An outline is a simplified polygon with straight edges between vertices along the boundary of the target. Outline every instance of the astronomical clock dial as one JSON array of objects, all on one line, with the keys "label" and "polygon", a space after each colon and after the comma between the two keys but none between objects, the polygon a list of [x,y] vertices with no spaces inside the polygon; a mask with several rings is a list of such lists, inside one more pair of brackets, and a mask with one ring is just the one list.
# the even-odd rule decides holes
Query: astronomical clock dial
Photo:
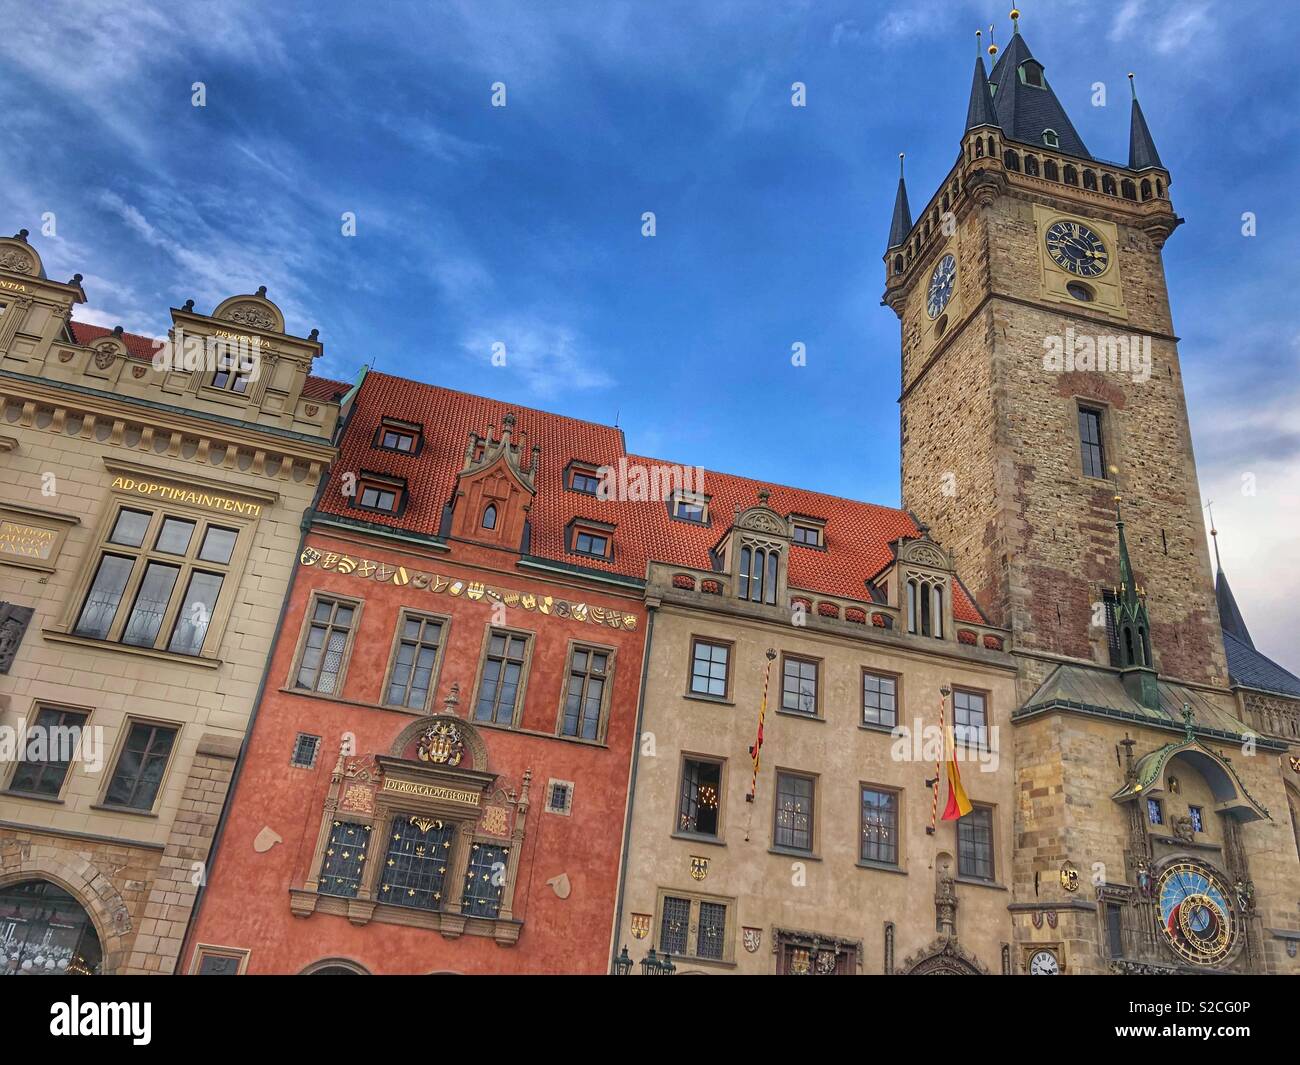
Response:
[{"label": "astronomical clock dial", "polygon": [[1158,876],[1157,895],[1162,931],[1171,948],[1184,959],[1198,965],[1215,965],[1226,959],[1234,946],[1237,934],[1237,920],[1228,889],[1213,871],[1196,862],[1182,861],[1169,866]]},{"label": "astronomical clock dial", "polygon": [[1046,247],[1053,260],[1066,271],[1081,277],[1096,277],[1105,271],[1109,262],[1109,253],[1102,238],[1086,225],[1075,221],[1062,220],[1054,223],[1047,229],[1045,236]]},{"label": "astronomical clock dial", "polygon": [[927,313],[930,319],[936,319],[944,311],[952,296],[955,284],[956,265],[953,255],[947,254],[937,263],[930,280],[927,296]]},{"label": "astronomical clock dial", "polygon": [[1058,962],[1052,951],[1040,950],[1031,957],[1029,963],[1029,974],[1034,975],[1058,975],[1060,971]]}]

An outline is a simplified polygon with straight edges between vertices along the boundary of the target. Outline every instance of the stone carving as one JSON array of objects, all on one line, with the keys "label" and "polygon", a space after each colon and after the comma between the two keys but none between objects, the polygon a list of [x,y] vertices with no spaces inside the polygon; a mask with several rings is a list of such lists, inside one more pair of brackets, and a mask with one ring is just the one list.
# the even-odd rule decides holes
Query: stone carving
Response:
[{"label": "stone carving", "polygon": [[268,826],[264,826],[258,833],[253,842],[253,848],[256,853],[264,853],[272,849],[274,845],[283,841],[281,836]]},{"label": "stone carving", "polygon": [[927,948],[907,958],[903,963],[902,972],[907,975],[988,975],[987,969],[972,955],[963,949],[953,937],[941,936]]},{"label": "stone carving", "polygon": [[117,357],[118,352],[115,346],[108,343],[99,345],[95,350],[94,359],[94,365],[101,370],[106,370],[111,366]]},{"label": "stone carving", "polygon": [[27,628],[33,615],[33,608],[0,602],[0,674],[8,674]]},{"label": "stone carving", "polygon": [[34,262],[30,255],[20,249],[12,247],[2,247],[0,251],[0,268],[20,273],[31,274],[36,273]]},{"label": "stone carving", "polygon": [[429,727],[418,739],[416,752],[418,760],[453,767],[459,766],[464,756],[465,745],[461,737],[457,722],[443,718]]},{"label": "stone carving", "polygon": [[115,909],[112,915],[112,922],[114,931],[119,934],[124,934],[129,933],[132,929],[132,924],[129,912],[123,903]]},{"label": "stone carving", "polygon": [[227,308],[223,315],[225,319],[254,328],[272,331],[277,331],[278,324],[270,312],[259,304],[248,301],[236,303]]},{"label": "stone carving", "polygon": [[1187,843],[1193,842],[1195,837],[1195,829],[1192,820],[1189,816],[1175,816],[1171,822],[1171,827],[1176,837],[1180,840]]},{"label": "stone carving", "polygon": [[546,881],[547,886],[551,887],[557,897],[563,900],[567,899],[571,893],[571,884],[566,872],[551,878]]}]

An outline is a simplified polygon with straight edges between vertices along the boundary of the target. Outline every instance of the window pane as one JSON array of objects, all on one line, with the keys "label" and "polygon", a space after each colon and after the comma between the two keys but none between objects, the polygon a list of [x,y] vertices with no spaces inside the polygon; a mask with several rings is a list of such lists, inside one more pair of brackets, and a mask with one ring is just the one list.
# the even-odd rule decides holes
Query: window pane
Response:
[{"label": "window pane", "polygon": [[191,576],[184,600],[174,626],[168,650],[173,652],[192,655],[200,654],[223,582],[222,575],[196,571]]},{"label": "window pane", "polygon": [[323,857],[319,886],[320,893],[355,898],[363,870],[370,833],[370,827],[354,823],[334,821],[325,853]]},{"label": "window pane", "polygon": [[163,521],[155,547],[157,551],[171,554],[184,555],[188,549],[189,543],[195,527],[195,522],[166,516]]},{"label": "window pane", "polygon": [[722,959],[724,952],[726,913],[726,906],[718,903],[701,901],[700,908],[697,953],[700,958]]},{"label": "window pane", "polygon": [[700,641],[695,644],[692,669],[691,690],[696,693],[722,697],[726,695],[727,661],[729,650],[726,646],[711,644]]},{"label": "window pane", "polygon": [[988,880],[993,879],[993,856],[992,852],[991,809],[978,807],[958,821],[958,867],[959,875]]},{"label": "window pane", "polygon": [[508,847],[476,842],[472,844],[462,902],[462,912],[471,916],[494,918],[498,916],[508,853]]},{"label": "window pane", "polygon": [[781,773],[777,773],[777,804],[774,842],[775,846],[807,851],[812,849],[813,831],[813,781],[809,778]]},{"label": "window pane", "polygon": [[686,954],[690,917],[691,900],[672,897],[664,897],[660,934],[660,953],[682,955]]},{"label": "window pane", "polygon": [[151,513],[124,509],[119,514],[109,538],[111,542],[126,546],[138,547],[142,544],[151,517]]},{"label": "window pane", "polygon": [[152,808],[164,773],[175,735],[175,729],[138,722],[132,725],[105,796],[105,803],[143,810]]},{"label": "window pane", "polygon": [[122,593],[132,571],[133,559],[107,554],[102,557],[99,567],[74,631],[76,635],[99,639],[106,638],[120,603]]},{"label": "window pane", "polygon": [[868,673],[863,674],[863,723],[880,725],[892,728],[897,724],[896,703],[896,678]]},{"label": "window pane", "polygon": [[43,758],[33,761],[27,760],[26,753],[35,753],[24,745],[23,752],[24,756],[16,768],[9,786],[10,791],[56,797],[60,791],[87,716],[83,713],[43,707],[37,717],[34,727],[40,731],[44,739]]},{"label": "window pane", "polygon": [[817,663],[786,658],[784,662],[784,676],[782,706],[784,710],[812,715],[817,714]]},{"label": "window pane", "polygon": [[230,561],[237,538],[237,531],[218,527],[210,526],[206,532],[198,557],[204,561],[224,565]]},{"label": "window pane", "polygon": [[123,643],[138,646],[152,646],[156,639],[179,572],[179,567],[160,563],[149,563],[139,589],[129,618],[121,638]]},{"label": "window pane", "polygon": [[679,804],[678,831],[717,837],[719,822],[721,764],[689,759],[684,762],[682,784]]},{"label": "window pane", "polygon": [[440,910],[444,901],[444,882],[451,859],[451,851],[455,827],[442,821],[398,814],[393,821],[378,898],[381,902],[430,910]]},{"label": "window pane", "polygon": [[893,865],[898,864],[898,821],[897,798],[896,793],[862,788],[862,835],[861,858],[865,861],[873,861]]}]

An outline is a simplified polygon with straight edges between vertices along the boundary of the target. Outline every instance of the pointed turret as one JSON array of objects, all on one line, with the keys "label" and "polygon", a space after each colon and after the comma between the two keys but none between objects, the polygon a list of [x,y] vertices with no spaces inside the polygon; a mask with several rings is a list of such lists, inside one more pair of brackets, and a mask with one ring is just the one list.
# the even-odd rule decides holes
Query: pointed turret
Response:
[{"label": "pointed turret", "polygon": [[1143,170],[1153,168],[1165,169],[1160,159],[1138,100],[1133,83],[1134,76],[1131,72],[1128,76],[1132,93],[1129,160],[1128,167],[1133,170]]},{"label": "pointed turret", "polygon": [[905,244],[912,230],[912,220],[903,173],[903,153],[900,153],[900,173],[888,242],[887,251]]},{"label": "pointed turret", "polygon": [[981,126],[997,126],[997,119],[987,73],[982,56],[977,55],[969,103],[965,129],[968,131]]},{"label": "pointed turret", "polygon": [[1150,628],[1144,595],[1136,585],[1125,536],[1125,526],[1120,509],[1120,496],[1115,496],[1120,572],[1120,579],[1115,606],[1115,626],[1118,645],[1121,676],[1126,689],[1133,698],[1149,708],[1159,709],[1159,700],[1156,672],[1153,667],[1149,635]]},{"label": "pointed turret", "polygon": [[1008,139],[1037,146],[1058,147],[1063,152],[1087,159],[1092,158],[1046,79],[1043,66],[1034,58],[1017,27],[1011,41],[996,63],[989,77],[997,122]]},{"label": "pointed turret", "polygon": [[1254,644],[1221,565],[1217,540],[1217,531],[1211,518],[1212,526],[1210,531],[1214,547],[1216,572],[1215,589],[1222,630],[1253,649]]}]

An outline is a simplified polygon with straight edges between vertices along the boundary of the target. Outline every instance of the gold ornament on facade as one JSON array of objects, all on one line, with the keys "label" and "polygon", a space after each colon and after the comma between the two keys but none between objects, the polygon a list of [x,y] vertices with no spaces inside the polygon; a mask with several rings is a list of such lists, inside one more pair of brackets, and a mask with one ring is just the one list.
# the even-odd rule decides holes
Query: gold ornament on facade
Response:
[{"label": "gold ornament on facade", "polygon": [[454,721],[442,720],[429,727],[418,739],[416,752],[418,760],[456,768],[464,758],[465,746],[458,727]]}]

